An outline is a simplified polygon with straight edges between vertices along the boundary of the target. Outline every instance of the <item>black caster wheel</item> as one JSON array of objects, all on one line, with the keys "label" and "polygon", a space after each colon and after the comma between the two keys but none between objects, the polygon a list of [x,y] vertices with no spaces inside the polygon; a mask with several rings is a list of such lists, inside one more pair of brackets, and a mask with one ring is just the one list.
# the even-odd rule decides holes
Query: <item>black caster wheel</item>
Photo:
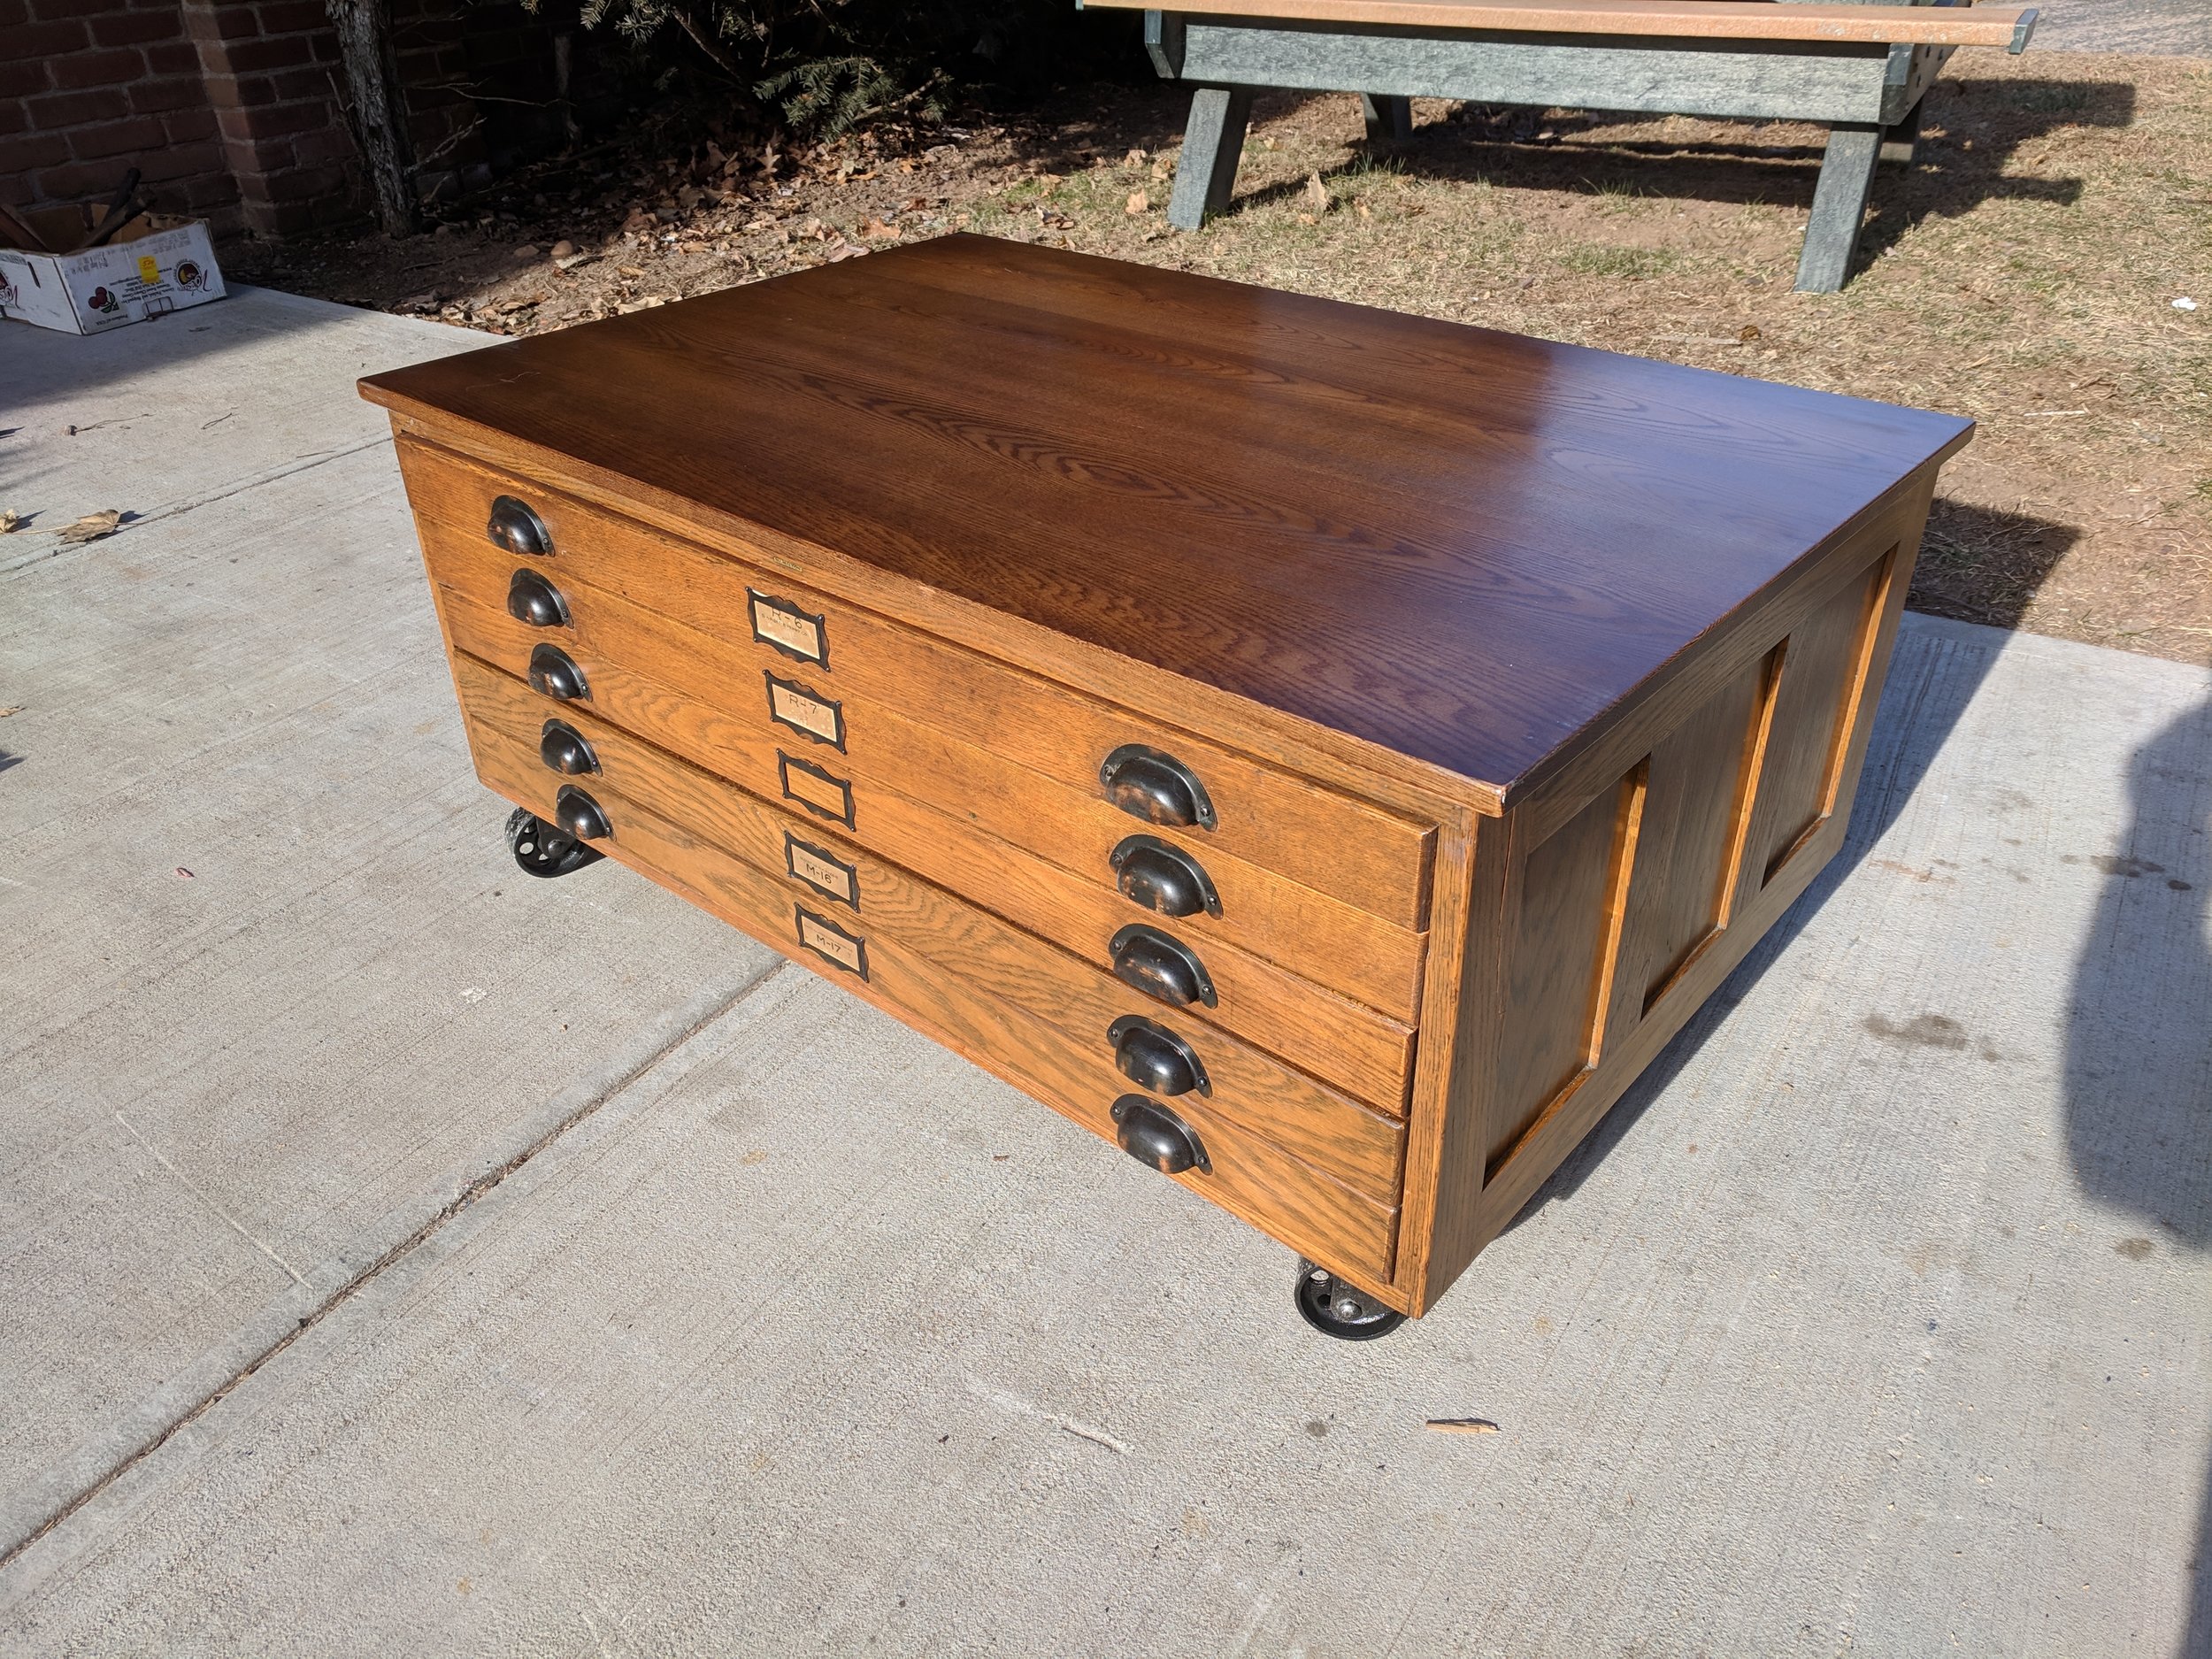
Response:
[{"label": "black caster wheel", "polygon": [[565,875],[597,861],[604,855],[537,817],[526,809],[517,808],[505,825],[505,841],[519,868],[531,876],[549,879]]},{"label": "black caster wheel", "polygon": [[1346,1340],[1371,1340],[1388,1334],[1405,1322],[1405,1316],[1381,1304],[1368,1294],[1308,1259],[1300,1258],[1294,1294],[1298,1312],[1311,1326],[1331,1336]]}]

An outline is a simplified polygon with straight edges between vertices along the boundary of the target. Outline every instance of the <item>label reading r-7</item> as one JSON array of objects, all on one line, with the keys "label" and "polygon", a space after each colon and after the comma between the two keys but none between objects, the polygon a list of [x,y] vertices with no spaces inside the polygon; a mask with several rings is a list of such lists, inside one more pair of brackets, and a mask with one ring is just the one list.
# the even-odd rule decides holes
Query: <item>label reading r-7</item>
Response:
[{"label": "label reading r-7", "polygon": [[841,703],[818,695],[809,688],[765,672],[764,676],[772,718],[815,741],[843,750],[845,742]]}]

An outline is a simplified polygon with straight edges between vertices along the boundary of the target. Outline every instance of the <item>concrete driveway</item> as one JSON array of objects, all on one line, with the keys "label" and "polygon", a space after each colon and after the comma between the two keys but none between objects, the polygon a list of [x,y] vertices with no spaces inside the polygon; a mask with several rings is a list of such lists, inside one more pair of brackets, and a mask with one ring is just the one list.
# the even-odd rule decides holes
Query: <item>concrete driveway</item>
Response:
[{"label": "concrete driveway", "polygon": [[[0,548],[0,1650],[27,1655],[808,1654],[2203,1655],[2212,1649],[2204,1497],[2212,1445],[2212,687],[2197,669],[1909,617],[1846,856],[1435,1314],[1377,1345],[1333,1344],[1295,1321],[1288,1254],[887,1019],[609,864],[554,883],[518,873],[467,762],[390,451],[351,379],[482,337],[250,289],[226,302],[86,342],[0,325],[0,505],[38,516]],[[59,549],[56,526],[110,506],[140,517],[106,541]],[[1424,1421],[1479,1415],[1502,1432],[1448,1437]]]}]

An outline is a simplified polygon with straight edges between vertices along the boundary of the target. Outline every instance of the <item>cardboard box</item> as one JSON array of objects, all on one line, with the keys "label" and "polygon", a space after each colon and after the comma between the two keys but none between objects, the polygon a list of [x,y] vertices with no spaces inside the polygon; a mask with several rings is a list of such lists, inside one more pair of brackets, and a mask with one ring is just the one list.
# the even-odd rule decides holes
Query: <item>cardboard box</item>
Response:
[{"label": "cardboard box", "polygon": [[204,220],[142,213],[131,219],[98,248],[82,249],[88,232],[82,209],[65,208],[15,214],[49,248],[79,248],[65,254],[0,245],[0,316],[85,335],[221,298],[226,292]]}]

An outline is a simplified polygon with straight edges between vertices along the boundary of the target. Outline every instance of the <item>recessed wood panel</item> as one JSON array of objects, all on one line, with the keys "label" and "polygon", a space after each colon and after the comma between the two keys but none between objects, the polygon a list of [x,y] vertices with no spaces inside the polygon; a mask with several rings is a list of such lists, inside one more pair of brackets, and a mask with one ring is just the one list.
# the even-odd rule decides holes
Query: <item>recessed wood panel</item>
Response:
[{"label": "recessed wood panel", "polygon": [[1745,858],[1745,879],[1759,887],[1773,878],[1788,855],[1830,810],[1834,778],[1863,678],[1886,569],[1885,559],[1846,584],[1792,633],[1786,643]]},{"label": "recessed wood panel", "polygon": [[1591,1063],[1600,1035],[1598,1015],[1618,940],[1615,905],[1632,856],[1645,786],[1641,766],[1615,787],[1602,791],[1527,857],[1509,964],[1496,1099],[1490,1116],[1490,1156],[1494,1160],[1512,1145]]},{"label": "recessed wood panel", "polygon": [[1747,668],[1696,710],[1653,750],[1648,761],[1648,790],[1635,877],[1630,889],[1615,1018],[1637,1018],[1724,922],[1732,860],[1751,798],[1747,787],[1756,750],[1769,665],[1763,661]]}]

